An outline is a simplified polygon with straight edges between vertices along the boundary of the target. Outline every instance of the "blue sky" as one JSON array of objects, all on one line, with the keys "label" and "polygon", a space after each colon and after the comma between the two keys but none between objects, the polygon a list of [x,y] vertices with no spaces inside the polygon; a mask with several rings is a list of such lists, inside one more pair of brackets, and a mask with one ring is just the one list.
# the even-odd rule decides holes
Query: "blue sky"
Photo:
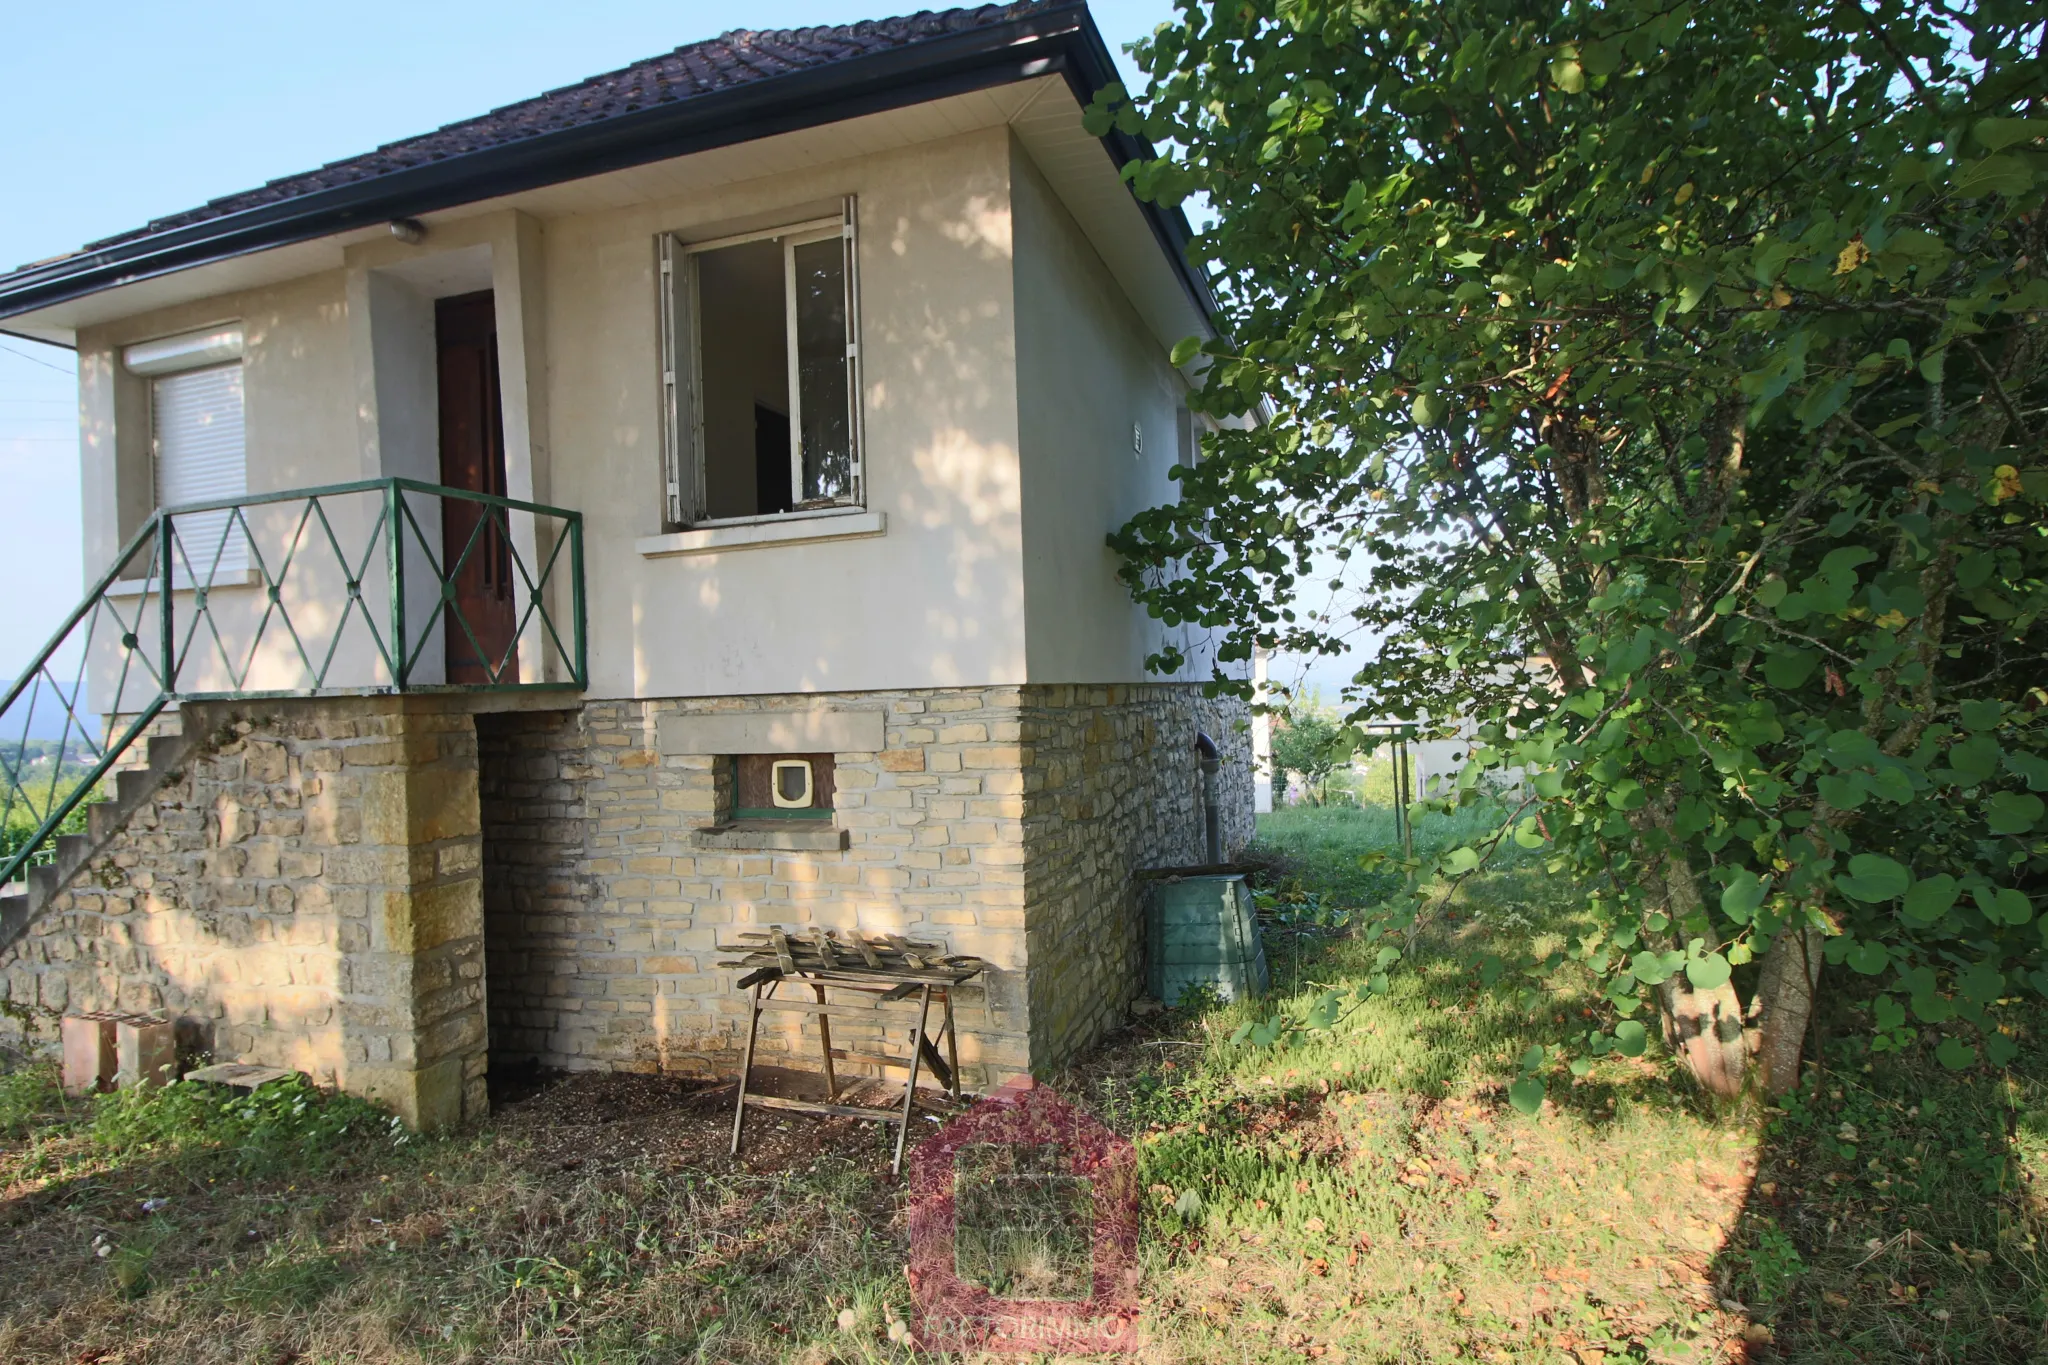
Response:
[{"label": "blue sky", "polygon": [[[851,22],[915,8],[892,0],[753,0],[749,5],[591,0],[572,6],[523,0],[370,0],[346,7],[257,4],[18,5],[10,10],[6,44],[0,44],[0,107],[10,131],[0,142],[0,270],[57,254],[170,213],[619,66],[740,25],[758,29]],[[0,335],[0,632],[0,678],[8,677],[37,650],[80,596],[88,569],[81,557],[74,367],[69,352]],[[1113,51],[1169,17],[1169,0],[1100,0],[1092,9]]]}]

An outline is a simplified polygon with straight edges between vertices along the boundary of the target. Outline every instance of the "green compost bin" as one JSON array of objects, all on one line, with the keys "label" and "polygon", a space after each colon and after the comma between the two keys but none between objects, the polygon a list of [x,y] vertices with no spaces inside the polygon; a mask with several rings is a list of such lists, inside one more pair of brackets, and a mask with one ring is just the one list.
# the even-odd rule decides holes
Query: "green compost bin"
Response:
[{"label": "green compost bin", "polygon": [[1177,1004],[1190,986],[1208,987],[1227,1002],[1265,993],[1270,982],[1251,892],[1243,875],[1193,875],[1159,880],[1152,884],[1147,913],[1148,989],[1155,998],[1169,1005]]}]

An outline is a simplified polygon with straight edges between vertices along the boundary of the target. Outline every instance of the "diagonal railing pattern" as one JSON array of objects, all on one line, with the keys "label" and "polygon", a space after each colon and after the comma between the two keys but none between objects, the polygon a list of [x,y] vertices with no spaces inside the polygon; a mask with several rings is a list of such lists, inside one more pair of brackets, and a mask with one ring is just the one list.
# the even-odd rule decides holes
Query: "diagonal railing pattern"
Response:
[{"label": "diagonal railing pattern", "polygon": [[587,681],[582,517],[577,512],[398,477],[165,508],[151,515],[0,701],[0,886],[50,856],[53,838],[81,822],[83,806],[167,706],[186,700],[435,691],[580,690]]}]

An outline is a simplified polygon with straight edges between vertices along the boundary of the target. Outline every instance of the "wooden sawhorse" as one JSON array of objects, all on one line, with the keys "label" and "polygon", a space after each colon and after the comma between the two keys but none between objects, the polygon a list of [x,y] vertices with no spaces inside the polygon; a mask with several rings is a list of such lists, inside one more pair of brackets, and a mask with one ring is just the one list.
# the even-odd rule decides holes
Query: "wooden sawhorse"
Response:
[{"label": "wooden sawhorse", "polygon": [[[772,925],[764,932],[742,933],[740,945],[719,945],[719,950],[743,955],[720,966],[748,969],[737,987],[751,990],[749,1022],[735,1106],[731,1155],[740,1154],[748,1106],[894,1123],[897,1127],[891,1171],[900,1175],[921,1070],[928,1067],[954,1104],[964,1103],[959,1064],[954,993],[957,987],[979,975],[988,965],[978,958],[948,955],[936,945],[909,941],[897,935],[836,937],[817,928],[794,935]],[[808,1014],[817,1019],[827,1100],[820,1102],[749,1093],[760,1019],[767,1012]],[[835,1061],[908,1070],[901,1109],[841,1103]],[[832,1046],[831,1020],[837,1018],[901,1026],[905,1055],[848,1051]],[[807,989],[812,999],[775,997],[784,983]],[[934,1004],[942,1011],[936,1042],[929,1031]],[[913,1025],[906,1010],[914,999],[918,1009]]]}]

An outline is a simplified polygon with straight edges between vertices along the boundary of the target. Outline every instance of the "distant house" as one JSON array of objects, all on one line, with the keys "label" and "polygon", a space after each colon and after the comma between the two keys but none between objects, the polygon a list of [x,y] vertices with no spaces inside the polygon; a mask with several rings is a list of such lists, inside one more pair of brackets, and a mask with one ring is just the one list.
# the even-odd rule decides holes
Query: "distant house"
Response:
[{"label": "distant house", "polygon": [[754,924],[899,933],[994,962],[985,1000],[964,1010],[963,1060],[986,1081],[1059,1062],[1112,1025],[1141,982],[1133,870],[1203,861],[1195,734],[1224,745],[1228,844],[1249,838],[1253,787],[1241,709],[1143,668],[1166,635],[1119,587],[1104,533],[1174,492],[1168,471],[1199,448],[1171,345],[1210,328],[1211,302],[1178,212],[1136,200],[1117,175],[1139,143],[1085,132],[1081,110],[1114,69],[1084,5],[1032,2],[788,32],[736,32],[192,210],[0,277],[0,329],[78,349],[88,591],[75,634],[116,797],[6,901],[0,983],[18,1006],[161,1011],[217,1057],[293,1066],[436,1123],[480,1110],[487,1067],[718,1068],[729,1059],[741,1003],[714,945]]}]

